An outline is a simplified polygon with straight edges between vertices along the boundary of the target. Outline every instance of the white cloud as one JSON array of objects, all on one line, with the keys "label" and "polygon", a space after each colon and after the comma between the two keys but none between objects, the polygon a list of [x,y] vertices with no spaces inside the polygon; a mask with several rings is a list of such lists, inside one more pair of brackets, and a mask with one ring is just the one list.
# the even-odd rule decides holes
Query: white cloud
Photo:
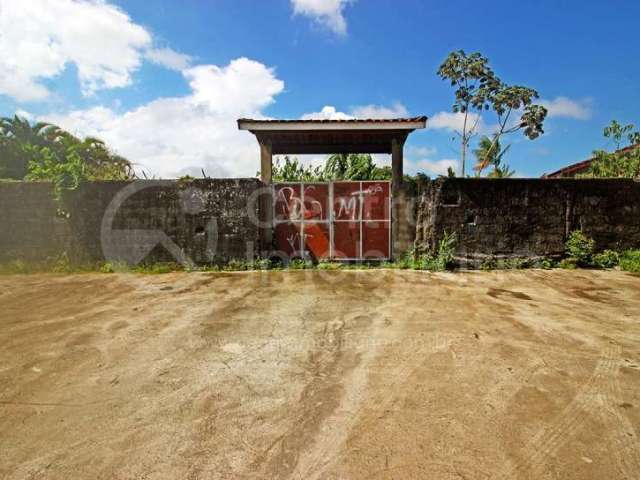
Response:
[{"label": "white cloud", "polygon": [[347,31],[347,23],[343,13],[345,6],[352,0],[291,0],[294,15],[302,15],[310,18],[319,24],[329,29],[339,35],[345,35]]},{"label": "white cloud", "polygon": [[430,176],[446,175],[450,167],[457,171],[459,163],[458,159],[443,158],[445,159],[433,159],[432,157],[436,155],[437,149],[433,147],[410,145],[405,146],[405,171],[409,174],[424,173]]},{"label": "white cloud", "polygon": [[449,168],[457,169],[459,161],[455,159],[442,159],[438,160],[422,159],[417,160],[408,160],[407,163],[406,169],[408,173],[416,173],[420,172],[425,173],[431,176],[446,175]]},{"label": "white cloud", "polygon": [[337,111],[336,107],[330,106],[325,106],[318,112],[312,112],[306,113],[301,116],[301,119],[306,120],[345,120],[354,118],[353,116],[343,112]]},{"label": "white cloud", "polygon": [[255,112],[255,106],[265,107],[273,102],[273,97],[284,89],[284,82],[274,77],[273,70],[259,62],[244,58],[238,58],[225,67],[219,67],[215,65],[201,65],[188,69],[183,72],[193,91],[193,99],[197,102],[205,104],[210,110],[220,113],[226,113],[233,112],[238,114]]},{"label": "white cloud", "polygon": [[591,116],[591,102],[589,99],[585,99],[576,101],[563,96],[559,96],[552,100],[541,100],[539,103],[548,109],[548,117],[551,118],[555,117],[560,118],[570,118],[580,120],[588,120]]},{"label": "white cloud", "polygon": [[34,116],[29,112],[25,110],[21,109],[17,109],[15,112],[15,116],[16,114],[17,116],[25,119],[31,121],[34,119]]},{"label": "white cloud", "polygon": [[41,117],[79,135],[93,135],[105,140],[110,147],[136,164],[137,170],[165,178],[190,174],[199,177],[201,167],[211,177],[254,176],[259,167],[258,145],[252,134],[237,129],[236,119],[240,117],[264,118],[263,109],[274,101],[274,97],[283,91],[284,83],[276,77],[273,70],[258,62],[241,57],[222,67],[214,65],[201,65],[186,70],[184,74],[193,90],[188,96],[161,98],[122,114],[103,106]]},{"label": "white cloud", "polygon": [[434,147],[418,146],[410,145],[406,145],[404,149],[405,156],[410,158],[417,157],[431,157],[437,153],[437,149]]},{"label": "white cloud", "polygon": [[394,118],[399,118],[408,116],[408,112],[405,106],[400,103],[395,103],[390,107],[386,107],[378,105],[367,105],[354,107],[351,112],[354,117],[364,119]]},{"label": "white cloud", "polygon": [[[389,107],[371,104],[368,105],[356,106],[350,109],[349,113],[338,111],[335,106],[328,105],[324,106],[320,111],[306,113],[301,116],[301,119],[306,120],[312,119],[319,120],[345,120],[357,118],[363,119],[372,118],[396,118],[408,115],[406,107],[400,103],[396,103]],[[310,165],[314,166],[323,165],[328,155],[297,155],[296,157],[305,165]],[[390,165],[390,155],[386,154],[373,154],[372,157],[375,164],[379,166]],[[420,150],[423,153],[427,150]]]},{"label": "white cloud", "polygon": [[[426,129],[443,129],[451,132],[456,131],[461,132],[464,125],[464,114],[459,112],[455,113],[451,112],[442,111],[435,114],[428,119]],[[483,131],[485,126],[482,119],[477,113],[469,112],[467,120],[467,129],[469,129],[476,125],[475,131]]]},{"label": "white cloud", "polygon": [[177,52],[167,47],[163,48],[158,48],[150,49],[145,52],[145,59],[169,69],[180,71],[189,67],[192,60],[191,56]]},{"label": "white cloud", "polygon": [[131,74],[141,65],[140,50],[151,46],[151,35],[142,27],[133,23],[126,13],[116,7],[103,2],[80,0],[32,0],[26,1],[0,0],[0,92],[11,96],[20,101],[41,100],[47,97],[50,93],[41,80],[58,76],[70,62],[76,65],[83,93],[90,94],[101,88],[123,87],[131,83]]},{"label": "white cloud", "polygon": [[348,113],[339,111],[334,106],[328,105],[324,106],[319,112],[310,112],[302,115],[301,119],[305,120],[309,119],[326,120],[342,120],[358,118],[359,119],[370,119],[391,118],[406,117],[408,114],[406,107],[402,104],[398,102],[389,107],[372,104],[352,107]]},{"label": "white cloud", "polygon": [[189,66],[191,57],[168,48],[154,48],[152,35],[147,29],[133,22],[127,13],[103,0],[0,0],[0,94],[5,94],[21,102],[45,100],[51,93],[44,82],[59,75],[71,64],[76,67],[83,95],[90,95],[101,89],[124,87],[132,83],[132,75],[140,66],[144,59],[174,70],[183,70]]}]

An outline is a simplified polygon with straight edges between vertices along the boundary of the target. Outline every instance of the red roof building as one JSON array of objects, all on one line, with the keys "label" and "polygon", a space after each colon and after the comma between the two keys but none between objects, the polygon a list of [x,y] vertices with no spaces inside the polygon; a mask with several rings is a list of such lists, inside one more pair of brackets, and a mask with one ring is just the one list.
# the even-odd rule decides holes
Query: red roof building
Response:
[{"label": "red roof building", "polygon": [[[541,178],[572,178],[580,174],[586,173],[590,168],[591,164],[594,160],[593,156],[592,158],[576,163],[570,165],[548,174],[544,174]],[[640,143],[639,144],[631,145],[618,150],[614,153],[624,153],[640,147]]]}]

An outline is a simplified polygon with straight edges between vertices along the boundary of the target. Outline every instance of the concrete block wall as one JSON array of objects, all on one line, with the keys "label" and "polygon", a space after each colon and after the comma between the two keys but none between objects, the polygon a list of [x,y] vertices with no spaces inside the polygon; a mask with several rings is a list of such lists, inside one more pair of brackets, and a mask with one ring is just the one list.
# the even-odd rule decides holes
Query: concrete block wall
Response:
[{"label": "concrete block wall", "polygon": [[565,241],[572,230],[580,229],[595,240],[597,249],[615,249],[640,248],[640,183],[624,179],[478,179],[445,178],[423,183],[419,187],[416,215],[416,245],[434,249],[445,232],[457,234],[457,256],[471,260],[489,257],[520,257],[559,256],[563,254]]},{"label": "concrete block wall", "polygon": [[[0,263],[12,260],[41,261],[66,253],[73,261],[88,262],[121,259],[136,263],[140,261],[191,261],[197,264],[224,263],[231,259],[245,260],[260,253],[259,204],[256,194],[263,185],[258,179],[203,179],[184,182],[180,181],[91,182],[65,193],[61,206],[56,202],[52,184],[35,182],[0,182]],[[435,249],[444,232],[455,233],[457,238],[457,257],[480,262],[487,257],[519,257],[562,256],[566,239],[572,230],[581,229],[595,240],[598,250],[640,248],[640,183],[629,180],[522,179],[469,179],[447,178],[420,182],[415,191],[412,185],[403,185],[401,201],[397,210],[400,216],[394,224],[400,233],[394,252],[396,257],[412,246]],[[62,218],[56,212],[60,206],[69,214]]]},{"label": "concrete block wall", "polygon": [[[262,185],[258,179],[199,179],[190,181],[169,181],[139,180],[131,182],[90,182],[83,184],[76,190],[65,192],[61,205],[54,200],[52,185],[48,183],[18,182],[0,183],[0,262],[18,258],[31,261],[42,260],[65,253],[74,261],[85,262],[135,259],[149,262],[187,260],[200,264],[225,262],[231,259],[245,259],[257,254],[259,246],[258,224],[251,217],[258,218],[258,202],[247,203]],[[69,214],[66,218],[55,214],[59,205]]]},{"label": "concrete block wall", "polygon": [[26,261],[37,261],[56,256],[67,248],[72,238],[68,220],[57,215],[57,205],[54,201],[54,191],[52,183],[40,182],[26,182],[0,181],[0,261],[19,259]]},{"label": "concrete block wall", "polygon": [[395,241],[392,247],[392,256],[396,259],[413,247],[416,233],[416,188],[414,184],[403,182],[401,188],[396,191],[396,195],[392,200],[394,206],[393,211],[394,218],[393,221],[393,228],[397,229],[398,233],[395,237]]}]

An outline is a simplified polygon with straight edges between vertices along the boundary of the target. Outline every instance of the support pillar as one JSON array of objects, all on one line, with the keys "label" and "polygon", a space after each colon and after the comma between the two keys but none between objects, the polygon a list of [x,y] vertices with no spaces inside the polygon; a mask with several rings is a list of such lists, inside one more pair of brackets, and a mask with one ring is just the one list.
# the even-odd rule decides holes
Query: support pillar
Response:
[{"label": "support pillar", "polygon": [[262,224],[261,233],[261,250],[268,255],[273,249],[273,203],[272,180],[272,145],[270,140],[264,139],[259,139],[261,162],[260,178],[264,185],[265,189],[264,193],[260,196],[260,219]]},{"label": "support pillar", "polygon": [[262,182],[266,184],[271,184],[272,178],[272,143],[268,140],[264,139],[259,141],[260,148],[261,162],[261,167],[260,174]]},{"label": "support pillar", "polygon": [[406,240],[409,226],[406,209],[407,203],[403,186],[403,149],[406,138],[406,133],[393,138],[391,143],[392,183],[392,245],[391,251],[393,260],[399,258],[410,246]]}]

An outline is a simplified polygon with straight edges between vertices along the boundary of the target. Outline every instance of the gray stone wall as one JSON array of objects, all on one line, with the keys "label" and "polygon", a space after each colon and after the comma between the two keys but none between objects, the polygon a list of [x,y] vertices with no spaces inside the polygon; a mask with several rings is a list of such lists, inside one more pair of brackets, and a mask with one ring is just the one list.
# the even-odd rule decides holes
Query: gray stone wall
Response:
[{"label": "gray stone wall", "polygon": [[57,207],[54,198],[53,187],[51,183],[0,181],[0,262],[16,259],[20,259],[24,261],[37,261],[56,256],[68,248],[71,237],[68,222],[56,214]]},{"label": "gray stone wall", "polygon": [[571,230],[580,229],[595,240],[597,249],[615,249],[640,248],[640,183],[623,179],[476,179],[445,178],[423,183],[419,187],[416,212],[416,245],[434,249],[444,232],[455,233],[457,238],[457,256],[471,260],[480,260],[488,256],[503,257],[518,257],[561,256],[564,250],[564,244]]},{"label": "gray stone wall", "polygon": [[[257,179],[200,179],[189,181],[166,181],[140,180],[132,182],[92,182],[81,185],[77,190],[66,192],[60,204],[55,201],[51,183],[0,182],[0,262],[18,258],[29,261],[41,261],[65,253],[75,262],[112,261],[145,262],[166,261],[191,261],[198,264],[226,262],[230,259],[244,259],[257,254],[259,246],[258,225],[252,218],[258,216],[258,203],[247,203],[262,185]],[[66,213],[65,217],[55,213],[60,206]]]},{"label": "gray stone wall", "polygon": [[392,200],[394,205],[393,214],[395,217],[393,220],[393,228],[398,228],[398,234],[392,247],[392,254],[394,258],[398,258],[413,246],[416,232],[416,200],[416,187],[413,183],[404,182]]},{"label": "gray stone wall", "polygon": [[[66,192],[60,205],[54,200],[52,184],[33,182],[0,182],[0,263],[16,259],[27,261],[43,261],[66,253],[73,262],[121,260],[131,263],[165,261],[191,261],[197,264],[224,263],[231,259],[244,260],[260,253],[259,204],[255,195],[264,184],[255,179],[202,179],[185,182],[177,181],[94,182],[84,184],[77,190]],[[394,246],[396,256],[410,247],[414,239],[418,247],[434,249],[445,231],[457,235],[457,257],[481,262],[485,257],[556,257],[562,255],[565,242],[571,230],[580,229],[595,240],[598,250],[640,248],[640,183],[628,180],[524,179],[439,179],[420,183],[414,193],[412,185],[403,189],[402,214],[396,224],[400,230],[399,244]],[[60,216],[56,211],[61,207],[68,215]]]}]

